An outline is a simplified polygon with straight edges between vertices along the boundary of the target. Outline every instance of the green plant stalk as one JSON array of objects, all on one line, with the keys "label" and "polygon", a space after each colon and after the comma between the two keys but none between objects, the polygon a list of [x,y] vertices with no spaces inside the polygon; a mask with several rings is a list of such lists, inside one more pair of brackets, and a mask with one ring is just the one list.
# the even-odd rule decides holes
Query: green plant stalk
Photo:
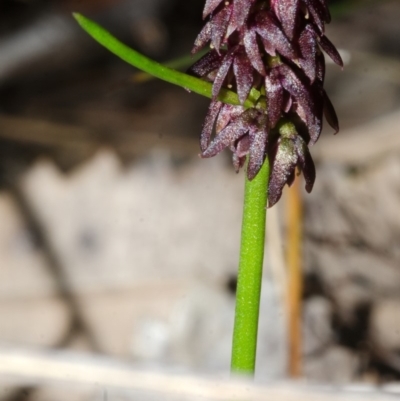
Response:
[{"label": "green plant stalk", "polygon": [[[255,178],[251,182],[246,178],[239,271],[237,288],[235,320],[231,364],[232,372],[244,374],[254,374],[256,357],[257,339],[264,250],[268,182],[270,170],[268,157]],[[185,88],[206,97],[212,98],[212,84],[162,65],[144,56],[120,42],[102,27],[80,14],[74,13],[74,17],[83,29],[100,44],[129,64],[160,79]],[[265,97],[261,96],[260,92],[253,88],[243,107],[258,107],[266,109]],[[218,98],[222,102],[240,106],[237,94],[224,88]]]},{"label": "green plant stalk", "polygon": [[[164,81],[177,85],[206,97],[212,98],[212,83],[203,80],[175,70],[154,61],[148,58],[124,44],[95,22],[78,13],[73,13],[74,17],[81,27],[95,40],[111,52],[129,64]],[[218,98],[222,102],[235,105],[240,105],[238,97],[235,92],[224,89],[222,89]],[[253,88],[248,98],[243,105],[247,108],[256,106],[254,105],[260,97],[260,92]]]},{"label": "green plant stalk", "polygon": [[242,225],[239,270],[236,297],[236,307],[232,350],[231,371],[235,373],[253,375],[255,370],[260,301],[265,241],[265,232],[268,191],[267,192],[270,170],[269,161],[267,157],[263,167],[253,180],[249,181],[246,176],[244,205]]}]

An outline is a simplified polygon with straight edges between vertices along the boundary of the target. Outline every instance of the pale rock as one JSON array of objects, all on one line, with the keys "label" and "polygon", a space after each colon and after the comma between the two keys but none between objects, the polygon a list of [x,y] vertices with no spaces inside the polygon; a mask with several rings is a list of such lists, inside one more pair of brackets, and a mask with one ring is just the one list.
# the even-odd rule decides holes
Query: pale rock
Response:
[{"label": "pale rock", "polygon": [[182,169],[174,169],[168,153],[164,151],[154,151],[153,155],[124,170],[114,154],[105,151],[67,177],[61,174],[48,162],[40,162],[25,176],[24,189],[35,210],[49,234],[52,244],[63,263],[65,274],[76,292],[99,288],[118,288],[150,280],[203,278],[219,281],[236,272],[239,241],[243,192],[242,181],[231,171],[224,168],[222,159],[192,161]]},{"label": "pale rock", "polygon": [[332,343],[334,339],[334,334],[331,326],[333,309],[330,301],[323,297],[319,296],[315,296],[310,299],[306,300],[303,306],[303,351],[307,357],[307,355],[311,355],[322,350]]},{"label": "pale rock", "polygon": [[35,240],[30,233],[21,213],[16,206],[15,202],[11,195],[3,190],[0,194],[0,220],[1,224],[0,235],[0,302],[5,301],[18,300],[22,298],[31,298],[56,295],[58,291],[57,284],[49,273],[45,256],[42,250],[35,246]]},{"label": "pale rock", "polygon": [[379,301],[374,305],[371,315],[371,338],[381,347],[385,350],[394,351],[400,351],[400,299],[386,299]]},{"label": "pale rock", "polygon": [[42,298],[38,298],[14,300],[0,303],[0,338],[1,342],[23,346],[27,345],[31,346],[50,347],[57,346],[69,331],[71,320],[71,315],[66,304],[57,297]]},{"label": "pale rock", "polygon": [[304,371],[305,375],[310,381],[340,384],[349,383],[355,379],[360,363],[359,359],[356,354],[345,348],[338,346],[333,346],[328,348],[325,352],[314,357],[305,359],[304,364]]},{"label": "pale rock", "polygon": [[350,280],[349,279],[332,291],[332,297],[335,303],[337,314],[343,324],[350,325],[355,324],[358,318],[357,314],[359,309],[371,304],[373,301],[373,291],[368,287],[355,283]]}]

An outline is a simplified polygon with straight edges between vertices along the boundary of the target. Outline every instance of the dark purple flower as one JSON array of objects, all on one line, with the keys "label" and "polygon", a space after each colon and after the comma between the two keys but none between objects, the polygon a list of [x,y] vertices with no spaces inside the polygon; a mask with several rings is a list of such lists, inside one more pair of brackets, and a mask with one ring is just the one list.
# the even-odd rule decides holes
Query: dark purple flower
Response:
[{"label": "dark purple flower", "polygon": [[311,192],[316,176],[314,163],[307,145],[304,140],[297,132],[294,124],[287,124],[280,131],[280,136],[270,151],[270,158],[272,165],[271,174],[269,184],[269,207],[271,207],[280,199],[283,188],[286,183],[290,186],[293,182],[295,177],[296,167],[303,172],[305,179],[307,192]]},{"label": "dark purple flower", "polygon": [[[237,171],[242,166],[247,155],[249,155],[249,162],[247,170],[247,175],[250,180],[254,178],[259,171],[263,164],[266,156],[268,140],[268,130],[267,117],[264,111],[253,108],[245,110],[240,106],[225,105],[220,102],[212,102],[204,124],[201,139],[202,157],[207,158],[215,156],[226,148],[230,148],[233,153],[233,162]],[[216,133],[215,139],[210,141],[215,122],[216,125],[215,129]]]},{"label": "dark purple flower", "polygon": [[[228,147],[232,152],[235,169],[242,167],[247,156],[249,157],[247,174],[250,180],[258,173],[267,155],[272,163],[269,203],[271,207],[280,197],[284,185],[293,181],[296,168],[302,170],[306,179],[306,189],[310,191],[316,175],[308,147],[318,140],[322,129],[323,115],[337,133],[339,129],[338,120],[334,109],[323,87],[325,75],[325,61],[322,49],[339,65],[343,66],[342,59],[334,46],[325,35],[325,23],[329,23],[331,19],[326,0],[207,0],[203,14],[206,24],[196,39],[193,54],[208,44],[212,49],[190,68],[190,72],[213,83],[213,98],[203,128],[201,139],[202,157],[212,157]],[[240,103],[244,104],[252,88],[266,95],[264,101],[247,110],[240,106],[229,106],[217,101],[221,88],[228,88],[237,92]],[[283,128],[282,121],[290,121],[290,134]]]}]

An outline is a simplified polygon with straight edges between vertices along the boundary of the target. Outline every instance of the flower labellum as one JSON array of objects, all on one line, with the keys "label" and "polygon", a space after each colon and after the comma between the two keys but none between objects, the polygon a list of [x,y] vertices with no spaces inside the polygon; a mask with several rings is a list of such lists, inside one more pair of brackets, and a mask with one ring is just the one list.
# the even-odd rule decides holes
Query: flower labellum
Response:
[{"label": "flower labellum", "polygon": [[[239,171],[248,156],[247,175],[250,180],[256,176],[268,156],[271,164],[268,203],[270,208],[280,199],[284,186],[293,182],[296,169],[303,172],[308,193],[312,190],[315,178],[315,168],[308,147],[315,144],[321,134],[324,114],[328,123],[337,133],[339,129],[338,120],[333,106],[323,87],[325,75],[325,59],[322,50],[337,64],[343,68],[342,58],[334,46],[325,35],[325,23],[329,23],[331,18],[326,0],[206,0],[203,17],[207,22],[195,41],[193,54],[209,44],[211,50],[190,68],[190,73],[213,83],[212,100],[201,134],[201,155],[205,158],[215,156],[227,147],[232,151],[234,168]],[[229,88],[237,92],[240,103],[244,104],[253,87],[264,95],[254,107],[247,109],[243,106],[230,106],[217,100],[222,88]]]}]

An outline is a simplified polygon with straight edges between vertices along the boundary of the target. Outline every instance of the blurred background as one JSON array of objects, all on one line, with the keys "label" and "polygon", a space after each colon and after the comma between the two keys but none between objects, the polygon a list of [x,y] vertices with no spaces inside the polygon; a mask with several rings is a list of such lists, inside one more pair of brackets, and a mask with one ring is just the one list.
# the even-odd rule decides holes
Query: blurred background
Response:
[{"label": "blurred background", "polygon": [[[138,82],[136,71],[103,49],[78,28],[70,13],[76,10],[95,20],[126,43],[158,61],[165,62],[187,55],[201,26],[202,0],[1,0],[0,5],[0,401],[47,400],[142,399],[123,394],[107,395],[99,382],[95,388],[61,390],[46,383],[46,372],[35,358],[58,355],[61,360],[92,354],[127,362],[140,369],[227,376],[229,368],[243,191],[243,174],[235,175],[227,153],[211,160],[199,160],[198,137],[209,100],[159,81]],[[400,382],[400,78],[400,2],[396,0],[331,0],[334,21],[326,30],[345,60],[345,70],[329,64],[326,87],[340,117],[341,131],[335,138],[328,128],[312,151],[317,165],[317,181],[312,194],[301,197],[302,265],[301,332],[292,333],[286,303],[288,288],[286,257],[290,207],[287,194],[269,213],[267,248],[261,312],[257,380],[260,384],[288,379],[291,364],[290,341],[301,343],[298,374],[305,383],[362,384],[374,387]],[[31,369],[42,381],[30,380],[27,366],[25,379],[11,373],[12,356],[34,352]]]}]

